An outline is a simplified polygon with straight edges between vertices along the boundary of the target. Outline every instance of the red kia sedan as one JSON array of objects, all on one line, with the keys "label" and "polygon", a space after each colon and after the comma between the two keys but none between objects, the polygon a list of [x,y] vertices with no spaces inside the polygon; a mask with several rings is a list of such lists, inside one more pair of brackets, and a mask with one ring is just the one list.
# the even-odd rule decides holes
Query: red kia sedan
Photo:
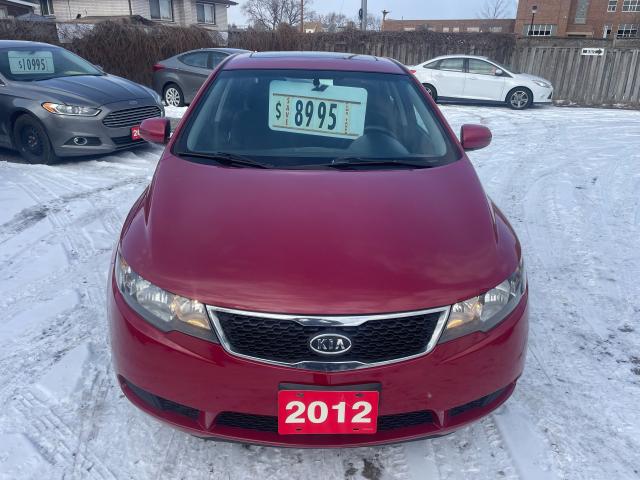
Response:
[{"label": "red kia sedan", "polygon": [[143,139],[168,144],[151,183],[136,202],[126,220],[113,259],[108,296],[114,365],[123,392],[136,406],[159,419],[196,436],[267,445],[317,447],[372,445],[445,435],[490,413],[510,397],[523,370],[527,336],[527,287],[520,244],[506,218],[486,195],[465,152],[489,145],[492,135],[484,126],[464,125],[458,140],[423,87],[401,64],[389,59],[334,53],[253,53],[229,57],[214,71],[172,136],[166,119],[147,119],[140,128]]}]

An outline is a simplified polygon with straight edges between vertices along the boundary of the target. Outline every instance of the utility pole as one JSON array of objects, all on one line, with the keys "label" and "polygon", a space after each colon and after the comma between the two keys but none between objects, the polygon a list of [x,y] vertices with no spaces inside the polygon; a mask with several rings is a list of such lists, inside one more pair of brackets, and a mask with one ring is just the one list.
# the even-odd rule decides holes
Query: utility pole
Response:
[{"label": "utility pole", "polygon": [[367,29],[367,22],[368,18],[367,7],[367,0],[361,0],[361,30],[366,31]]},{"label": "utility pole", "polygon": [[301,0],[301,18],[300,33],[304,33],[304,0]]}]

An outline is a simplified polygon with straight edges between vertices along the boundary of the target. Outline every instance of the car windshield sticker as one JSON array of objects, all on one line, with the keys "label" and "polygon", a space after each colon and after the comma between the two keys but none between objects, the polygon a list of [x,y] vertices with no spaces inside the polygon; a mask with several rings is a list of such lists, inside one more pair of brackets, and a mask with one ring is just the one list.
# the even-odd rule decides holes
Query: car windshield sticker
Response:
[{"label": "car windshield sticker", "polygon": [[17,75],[26,74],[51,74],[55,73],[52,52],[48,51],[9,51],[8,53],[9,65],[11,74]]},{"label": "car windshield sticker", "polygon": [[275,80],[270,83],[269,102],[269,129],[276,131],[284,131],[294,133],[351,139],[363,136],[368,93],[366,89],[362,88],[328,85],[328,81],[322,80],[312,83]]}]

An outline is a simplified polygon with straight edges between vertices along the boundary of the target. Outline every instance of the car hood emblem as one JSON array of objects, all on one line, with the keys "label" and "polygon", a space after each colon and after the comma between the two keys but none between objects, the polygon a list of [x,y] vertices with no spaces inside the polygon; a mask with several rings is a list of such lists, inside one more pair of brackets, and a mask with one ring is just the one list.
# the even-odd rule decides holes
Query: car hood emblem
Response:
[{"label": "car hood emblem", "polygon": [[309,342],[309,347],[316,353],[324,355],[339,355],[348,352],[352,347],[352,342],[348,337],[338,334],[321,334],[311,338]]}]

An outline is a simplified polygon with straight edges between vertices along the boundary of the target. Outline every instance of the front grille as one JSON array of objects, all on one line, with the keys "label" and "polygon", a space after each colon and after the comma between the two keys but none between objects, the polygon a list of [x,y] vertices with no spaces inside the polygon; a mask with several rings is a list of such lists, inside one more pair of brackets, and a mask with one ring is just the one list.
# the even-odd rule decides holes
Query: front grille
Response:
[{"label": "front grille", "polygon": [[[396,360],[421,354],[426,351],[437,327],[442,311],[429,312],[396,318],[386,318],[370,320],[357,326],[329,326],[303,325],[292,319],[278,319],[252,316],[217,310],[212,312],[217,318],[228,348],[234,353],[259,359],[287,364],[296,364],[302,362],[327,363],[346,362],[358,362],[362,364],[371,364]],[[342,334],[351,340],[353,348],[342,354],[329,356],[317,353],[310,348],[310,340],[318,334]]]},{"label": "front grille", "polygon": [[378,417],[378,430],[384,431],[433,423],[433,414],[429,411],[418,411],[407,413],[383,416]]},{"label": "front grille", "polygon": [[161,116],[161,109],[157,106],[145,106],[143,107],[139,107],[111,112],[103,120],[103,124],[108,127],[111,128],[132,127],[138,125],[145,119]]},{"label": "front grille", "polygon": [[133,140],[130,135],[125,136],[117,137],[112,137],[111,139],[117,148],[121,148],[139,145],[145,144],[146,143],[143,139]]},{"label": "front grille", "polygon": [[256,415],[233,412],[223,412],[216,417],[216,424],[222,426],[269,432],[278,432],[278,422],[277,417],[273,416]]},{"label": "front grille", "polygon": [[[216,417],[216,425],[221,426],[268,432],[277,433],[278,429],[278,420],[276,416],[271,416],[247,414],[234,412],[223,412]],[[431,412],[427,411],[418,411],[406,413],[382,416],[378,417],[378,431],[386,431],[415,426],[418,426],[433,423],[433,416]]]}]

